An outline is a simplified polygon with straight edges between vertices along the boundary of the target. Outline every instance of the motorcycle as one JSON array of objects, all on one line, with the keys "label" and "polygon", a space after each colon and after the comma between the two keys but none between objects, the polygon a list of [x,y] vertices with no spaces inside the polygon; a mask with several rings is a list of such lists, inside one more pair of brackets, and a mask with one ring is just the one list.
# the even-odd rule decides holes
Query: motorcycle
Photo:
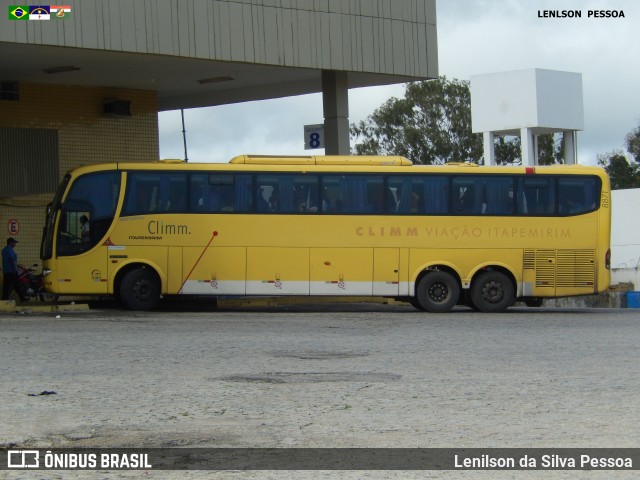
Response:
[{"label": "motorcycle", "polygon": [[58,300],[58,295],[47,292],[44,288],[42,273],[37,274],[35,268],[39,265],[35,264],[31,267],[25,267],[21,265],[18,265],[18,294],[22,301],[27,301],[37,297],[44,302],[54,302]]}]

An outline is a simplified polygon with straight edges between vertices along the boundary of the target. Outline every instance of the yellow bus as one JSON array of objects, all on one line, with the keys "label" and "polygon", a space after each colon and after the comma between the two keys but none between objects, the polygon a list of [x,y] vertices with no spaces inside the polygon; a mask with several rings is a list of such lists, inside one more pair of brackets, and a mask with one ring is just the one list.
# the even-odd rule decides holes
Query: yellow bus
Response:
[{"label": "yellow bus", "polygon": [[257,296],[368,296],[400,298],[425,311],[446,313],[459,303],[486,312],[501,312],[517,301],[538,306],[543,298],[592,294],[606,290],[610,282],[610,183],[604,169],[579,165],[539,167],[479,167],[473,164],[418,166],[401,157],[332,156],[298,157],[244,156],[234,157],[228,164],[201,164],[173,162],[103,164],[77,168],[66,175],[48,209],[41,250],[47,291],[61,295],[115,295],[130,309],[151,310],[164,295]]}]

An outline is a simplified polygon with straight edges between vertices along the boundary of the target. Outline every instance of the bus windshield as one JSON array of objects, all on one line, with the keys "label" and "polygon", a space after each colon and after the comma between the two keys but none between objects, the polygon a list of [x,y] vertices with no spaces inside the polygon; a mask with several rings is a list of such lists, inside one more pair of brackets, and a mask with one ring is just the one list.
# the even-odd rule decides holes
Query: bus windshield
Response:
[{"label": "bus windshield", "polygon": [[85,175],[80,177],[73,183],[67,196],[61,206],[61,212],[58,226],[57,245],[57,256],[63,256],[76,255],[92,248],[103,238],[113,221],[116,209],[120,186],[120,171],[104,171]]}]

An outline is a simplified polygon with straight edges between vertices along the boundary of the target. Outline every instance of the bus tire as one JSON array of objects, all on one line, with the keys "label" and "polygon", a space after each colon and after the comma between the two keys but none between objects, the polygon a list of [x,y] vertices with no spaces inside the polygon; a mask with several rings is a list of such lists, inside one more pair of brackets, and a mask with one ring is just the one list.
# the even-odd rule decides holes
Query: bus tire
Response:
[{"label": "bus tire", "polygon": [[158,278],[154,271],[147,267],[142,267],[128,271],[120,283],[119,294],[119,298],[126,308],[133,310],[151,310],[156,306],[160,298],[160,283]]},{"label": "bus tire", "polygon": [[514,292],[514,288],[512,283],[508,276],[503,273],[496,271],[486,271],[480,275],[472,284],[470,292],[471,294],[471,300],[476,308],[480,311],[485,312],[503,312],[515,302]]},{"label": "bus tire", "polygon": [[460,288],[458,283],[454,276],[447,272],[438,270],[430,272],[423,276],[418,283],[416,299],[422,309],[434,313],[442,313],[450,311],[458,302],[460,295]]},{"label": "bus tire", "polygon": [[421,311],[425,311],[423,307],[418,300],[417,297],[409,297],[406,301],[410,304],[416,309]]}]

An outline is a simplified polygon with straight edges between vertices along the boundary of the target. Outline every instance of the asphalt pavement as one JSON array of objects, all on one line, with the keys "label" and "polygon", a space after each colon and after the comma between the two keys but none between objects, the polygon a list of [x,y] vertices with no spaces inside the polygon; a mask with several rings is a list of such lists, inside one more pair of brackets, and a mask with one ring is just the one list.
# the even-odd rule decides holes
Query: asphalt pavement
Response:
[{"label": "asphalt pavement", "polygon": [[[482,314],[462,307],[446,314],[426,314],[401,305],[349,304],[215,309],[203,304],[184,312],[184,305],[168,303],[156,312],[128,312],[106,303],[87,311],[0,315],[0,361],[3,387],[0,392],[1,445],[12,448],[97,447],[406,447],[450,448],[493,447],[637,447],[640,434],[640,378],[636,372],[640,359],[640,309],[513,308],[502,314]],[[430,472],[430,478],[548,478],[546,472],[470,472]],[[288,476],[287,472],[215,472],[215,478],[316,478],[320,473]],[[330,478],[425,478],[426,472],[353,472]],[[90,473],[50,472],[42,478],[94,478]],[[207,475],[201,472],[146,472],[157,478]],[[105,473],[99,478],[131,478],[127,472]],[[574,472],[554,472],[555,478],[577,478]],[[588,478],[615,478],[601,471]],[[616,479],[629,473],[617,472]]]}]

